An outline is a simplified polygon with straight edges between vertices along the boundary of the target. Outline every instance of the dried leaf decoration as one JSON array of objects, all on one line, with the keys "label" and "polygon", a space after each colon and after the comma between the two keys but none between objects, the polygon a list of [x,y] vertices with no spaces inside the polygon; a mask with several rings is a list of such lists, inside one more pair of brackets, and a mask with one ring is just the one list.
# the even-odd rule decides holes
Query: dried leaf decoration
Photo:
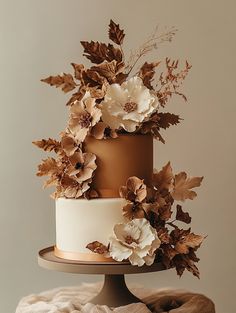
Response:
[{"label": "dried leaf decoration", "polygon": [[138,75],[143,81],[143,84],[148,88],[152,90],[153,88],[151,84],[152,81],[155,74],[155,68],[161,63],[159,62],[155,62],[151,63],[145,62],[142,67],[141,67],[139,72]]},{"label": "dried leaf decoration", "polygon": [[172,169],[169,161],[162,169],[162,170],[158,172],[154,172],[153,177],[153,184],[157,189],[158,190],[168,190],[171,188],[174,175],[173,177],[173,174]]},{"label": "dried leaf decoration", "polygon": [[189,254],[179,254],[174,257],[172,261],[173,266],[176,268],[177,274],[181,277],[186,269],[190,272],[195,276],[199,278],[200,278],[200,274],[198,269],[196,265],[195,266],[195,262],[198,262],[199,258],[198,260],[194,259],[196,258],[192,259],[193,255],[191,251]]},{"label": "dried leaf decoration", "polygon": [[87,248],[93,252],[96,253],[100,254],[104,254],[108,253],[108,247],[101,243],[97,241],[95,241],[93,242],[88,244],[86,247]]},{"label": "dried leaf decoration", "polygon": [[91,42],[84,41],[80,41],[84,49],[84,56],[89,59],[92,63],[99,64],[105,61],[111,62],[111,61],[115,60],[119,63],[122,62],[122,53],[120,49],[119,48],[115,48],[112,44],[108,44],[91,41]]},{"label": "dried leaf decoration", "polygon": [[44,160],[43,160],[41,164],[38,167],[37,177],[38,176],[45,176],[52,175],[58,172],[58,168],[59,170],[56,160],[53,158],[48,158]]},{"label": "dried leaf decoration", "polygon": [[48,139],[43,139],[39,141],[36,141],[32,142],[33,144],[47,152],[55,151],[56,153],[61,150],[61,143],[58,141],[50,138]]},{"label": "dried leaf decoration", "polygon": [[80,87],[78,91],[73,94],[72,95],[72,96],[68,101],[66,104],[67,106],[71,106],[75,101],[79,101],[82,100],[82,99],[84,96],[86,92],[86,87],[85,89],[83,85],[82,87]]},{"label": "dried leaf decoration", "polygon": [[187,224],[190,224],[191,222],[191,218],[188,212],[185,212],[183,211],[181,206],[179,205],[177,205],[176,220],[181,221]]},{"label": "dried leaf decoration", "polygon": [[171,60],[170,58],[166,58],[165,63],[166,67],[166,71],[161,73],[158,80],[159,84],[159,90],[157,91],[157,95],[159,99],[161,105],[164,107],[168,101],[173,95],[177,95],[182,97],[186,102],[188,100],[187,99],[185,95],[179,91],[179,89],[187,76],[192,66],[186,61],[185,63],[185,67],[182,69],[178,71],[179,64],[179,60]]},{"label": "dried leaf decoration", "polygon": [[114,60],[110,62],[106,62],[106,61],[102,63],[97,66],[95,66],[91,67],[91,71],[92,71],[99,74],[101,76],[106,78],[109,83],[114,83],[116,79],[117,67],[117,62],[118,61]]},{"label": "dried leaf decoration", "polygon": [[121,45],[123,42],[125,36],[124,31],[125,30],[121,30],[119,24],[117,24],[112,20],[110,20],[109,29],[109,38],[114,42],[119,45]]},{"label": "dried leaf decoration", "polygon": [[74,71],[74,75],[77,80],[81,80],[82,78],[82,74],[85,69],[83,64],[81,64],[71,63],[72,67],[73,65]]},{"label": "dried leaf decoration", "polygon": [[197,195],[198,194],[194,191],[190,189],[192,189],[200,186],[203,179],[203,177],[196,177],[188,178],[186,173],[184,172],[180,172],[179,174],[175,175],[174,182],[174,188],[172,192],[172,196],[175,200],[184,201],[187,199],[189,199],[193,200]]},{"label": "dried leaf decoration", "polygon": [[70,74],[63,73],[63,75],[51,76],[41,80],[41,81],[46,83],[50,85],[51,86],[55,86],[56,88],[60,88],[66,93],[73,90],[77,85],[76,84],[74,80],[72,75]]},{"label": "dried leaf decoration", "polygon": [[181,118],[177,115],[166,112],[166,113],[159,112],[158,115],[158,127],[161,128],[166,129],[170,127],[172,125],[178,125],[176,124],[180,123]]},{"label": "dried leaf decoration", "polygon": [[194,249],[199,247],[202,243],[204,239],[204,237],[199,235],[195,235],[194,233],[190,233],[185,236],[182,237],[180,241],[176,243],[175,248],[176,251],[181,254],[187,254],[189,253],[189,249],[192,248]]},{"label": "dried leaf decoration", "polygon": [[177,115],[166,112],[167,113],[160,112],[156,112],[148,119],[150,120],[143,122],[140,128],[140,132],[144,134],[148,134],[148,133],[152,134],[154,138],[159,140],[163,143],[165,143],[165,139],[161,136],[160,131],[162,129],[166,129],[173,125],[177,125],[181,120],[181,118]]}]

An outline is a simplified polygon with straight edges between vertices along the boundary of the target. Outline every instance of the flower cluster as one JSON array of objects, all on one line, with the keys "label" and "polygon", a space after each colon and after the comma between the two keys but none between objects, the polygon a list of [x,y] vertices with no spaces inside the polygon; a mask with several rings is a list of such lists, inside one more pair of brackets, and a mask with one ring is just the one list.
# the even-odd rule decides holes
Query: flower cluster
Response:
[{"label": "flower cluster", "polygon": [[[191,224],[191,218],[188,212],[184,212],[181,205],[177,203],[175,208],[175,201],[184,201],[188,199],[194,199],[197,195],[193,189],[201,184],[203,177],[188,177],[184,171],[174,175],[170,163],[168,163],[159,171],[154,172],[152,185],[147,187],[142,180],[137,177],[131,177],[127,180],[126,185],[120,188],[120,196],[126,199],[127,203],[123,208],[123,214],[127,222],[122,224],[115,225],[114,230],[114,235],[110,239],[109,247],[106,250],[112,258],[118,261],[129,260],[131,264],[141,266],[145,264],[150,265],[156,260],[161,263],[167,268],[175,267],[180,277],[186,268],[196,276],[199,277],[199,272],[195,264],[198,260],[196,253],[204,238],[203,236],[194,234],[190,228],[186,230],[178,226],[178,223]],[[89,247],[93,251],[92,246]]]},{"label": "flower cluster", "polygon": [[[186,98],[179,89],[191,66],[186,62],[184,69],[178,70],[178,62],[167,59],[163,62],[159,61],[150,63],[146,62],[138,67],[140,60],[149,52],[160,44],[172,41],[177,30],[173,27],[160,34],[155,31],[152,35],[139,49],[132,51],[126,63],[122,46],[125,36],[124,30],[111,20],[109,26],[109,39],[113,42],[108,44],[97,42],[80,41],[85,51],[83,55],[94,64],[89,68],[85,68],[82,64],[71,63],[74,70],[74,74],[63,73],[62,75],[50,76],[41,81],[60,89],[66,93],[74,91],[67,104],[69,108],[69,120],[66,130],[61,133],[61,137],[59,141],[50,138],[33,142],[40,148],[48,152],[55,151],[58,158],[49,158],[43,161],[39,166],[38,176],[50,176],[44,187],[56,185],[56,191],[52,196],[57,197],[77,197],[96,195],[89,187],[93,176],[93,172],[96,168],[95,160],[96,156],[86,153],[84,148],[87,136],[92,136],[97,139],[116,138],[121,133],[135,133],[150,134],[164,143],[160,130],[178,124],[181,120],[178,115],[159,111],[165,106],[172,95],[180,95]],[[159,76],[155,71],[159,69]],[[156,86],[152,85],[156,79]]]}]

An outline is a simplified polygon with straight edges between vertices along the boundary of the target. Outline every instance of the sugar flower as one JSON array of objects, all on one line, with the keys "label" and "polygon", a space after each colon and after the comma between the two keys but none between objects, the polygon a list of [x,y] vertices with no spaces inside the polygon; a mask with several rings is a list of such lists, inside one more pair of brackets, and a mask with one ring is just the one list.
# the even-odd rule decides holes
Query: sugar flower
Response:
[{"label": "sugar flower", "polygon": [[104,100],[101,104],[102,116],[102,120],[109,126],[113,129],[119,129],[123,128],[129,132],[134,132],[140,124],[148,118],[153,112],[157,110],[158,106],[158,99],[149,89],[145,87],[141,78],[135,76],[126,81],[120,85],[118,84],[112,84],[108,86],[106,94]]},{"label": "sugar flower", "polygon": [[116,224],[114,228],[114,236],[110,238],[110,247],[109,249],[111,257],[117,261],[122,261],[128,259],[132,265],[143,266],[144,264],[149,265],[153,264],[155,257],[155,252],[160,246],[161,242],[158,237],[156,231],[144,217],[139,219],[134,219],[128,223],[124,223]]},{"label": "sugar flower", "polygon": [[124,198],[129,201],[136,202],[142,202],[145,198],[147,194],[147,190],[146,186],[142,180],[135,176],[131,176],[133,177],[129,177],[126,183],[126,186],[121,186],[120,189],[120,195],[123,199]]},{"label": "sugar flower", "polygon": [[96,169],[96,162],[95,164],[96,156],[92,153],[84,153],[83,154],[81,150],[79,150],[73,154],[69,159],[70,165],[68,166],[67,173],[70,176],[74,176],[76,177],[76,181],[80,183],[84,182],[89,179],[92,178],[94,170]]},{"label": "sugar flower", "polygon": [[71,177],[67,175],[66,175],[62,178],[60,188],[59,186],[60,192],[58,196],[58,197],[62,197],[75,199],[79,198],[90,188],[89,184],[91,183],[91,179],[88,180],[84,182],[80,183],[76,180],[76,177]]},{"label": "sugar flower", "polygon": [[69,128],[72,133],[78,141],[83,142],[89,131],[90,127],[93,127],[100,119],[101,115],[101,111],[96,106],[95,99],[87,96],[80,101],[75,101],[71,107],[70,109],[70,113]]},{"label": "sugar flower", "polygon": [[70,157],[71,156],[75,153],[78,148],[78,144],[73,135],[65,132],[61,134],[61,146],[66,155]]}]

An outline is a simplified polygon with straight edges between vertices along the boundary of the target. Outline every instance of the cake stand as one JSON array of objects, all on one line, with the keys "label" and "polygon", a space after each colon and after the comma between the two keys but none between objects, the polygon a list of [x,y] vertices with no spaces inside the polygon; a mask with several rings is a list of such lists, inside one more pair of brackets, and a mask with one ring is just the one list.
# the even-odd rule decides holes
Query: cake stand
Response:
[{"label": "cake stand", "polygon": [[165,270],[165,267],[160,263],[155,263],[150,266],[145,265],[141,267],[133,266],[128,262],[89,262],[75,261],[58,258],[54,254],[54,247],[52,246],[39,251],[38,258],[38,263],[41,267],[52,270],[71,273],[105,275],[104,284],[99,294],[89,302],[100,305],[106,305],[112,307],[117,307],[127,305],[132,303],[143,302],[133,295],[126,286],[124,274],[129,274],[153,272]]}]

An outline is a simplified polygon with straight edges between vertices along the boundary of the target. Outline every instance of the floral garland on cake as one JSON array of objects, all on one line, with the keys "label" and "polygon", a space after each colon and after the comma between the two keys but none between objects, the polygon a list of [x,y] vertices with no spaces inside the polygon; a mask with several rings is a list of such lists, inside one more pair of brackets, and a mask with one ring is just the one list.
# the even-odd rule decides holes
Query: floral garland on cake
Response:
[{"label": "floral garland on cake", "polygon": [[131,264],[141,266],[145,264],[150,265],[156,260],[160,262],[167,268],[175,267],[180,277],[186,268],[196,276],[199,277],[199,272],[195,264],[199,260],[196,255],[196,251],[204,240],[203,236],[194,234],[190,228],[186,230],[178,227],[179,223],[191,224],[191,218],[188,212],[184,212],[181,205],[177,202],[183,202],[188,199],[193,200],[197,195],[193,188],[200,186],[203,177],[187,177],[186,172],[181,172],[176,175],[174,175],[169,161],[160,171],[153,172],[153,186],[146,186],[143,181],[137,177],[131,177],[127,180],[126,185],[120,188],[120,196],[126,200],[126,204],[123,208],[123,215],[127,222],[115,225],[114,228],[114,235],[110,239],[108,247],[97,241],[88,244],[87,248],[94,252],[110,257],[118,261],[129,260]]},{"label": "floral garland on cake", "polygon": [[[67,103],[69,110],[69,121],[65,131],[61,132],[59,141],[51,138],[33,142],[38,147],[48,152],[56,152],[56,158],[51,157],[45,158],[38,167],[37,176],[49,176],[43,187],[55,186],[56,190],[51,197],[79,198],[84,197],[88,199],[99,197],[98,192],[90,187],[96,168],[96,155],[85,151],[84,147],[87,136],[92,136],[97,139],[116,138],[123,133],[148,134],[165,143],[161,131],[179,123],[181,119],[178,115],[162,111],[173,95],[181,96],[186,102],[186,96],[179,90],[191,67],[186,60],[183,69],[179,69],[179,61],[168,58],[164,60],[150,63],[146,62],[138,67],[139,61],[149,52],[166,42],[171,42],[177,30],[173,27],[167,29],[161,34],[157,27],[154,32],[141,47],[131,53],[127,62],[123,51],[124,32],[119,25],[111,20],[109,26],[109,39],[113,42],[108,44],[92,41],[81,41],[84,51],[83,55],[94,64],[88,69],[82,64],[71,63],[74,70],[73,75],[65,73],[45,78],[43,82],[60,89],[66,93],[73,92]],[[126,185],[120,188],[120,196],[125,198],[127,202],[123,209],[123,213],[126,223],[114,225],[114,234],[110,239],[108,246],[96,241],[88,244],[87,248],[93,251],[118,261],[129,260],[131,264],[141,266],[145,264],[150,265],[156,260],[162,263],[166,268],[175,267],[180,276],[186,268],[196,276],[200,275],[195,263],[199,260],[195,253],[202,243],[204,237],[178,227],[177,222],[190,223],[191,219],[188,213],[183,211],[180,204],[175,205],[175,201],[182,201],[195,198],[196,194],[192,189],[201,185],[202,177],[189,178],[184,171],[174,176],[170,162],[158,172],[154,172],[152,186],[146,186],[143,180],[137,177],[131,177],[127,180]]]}]

